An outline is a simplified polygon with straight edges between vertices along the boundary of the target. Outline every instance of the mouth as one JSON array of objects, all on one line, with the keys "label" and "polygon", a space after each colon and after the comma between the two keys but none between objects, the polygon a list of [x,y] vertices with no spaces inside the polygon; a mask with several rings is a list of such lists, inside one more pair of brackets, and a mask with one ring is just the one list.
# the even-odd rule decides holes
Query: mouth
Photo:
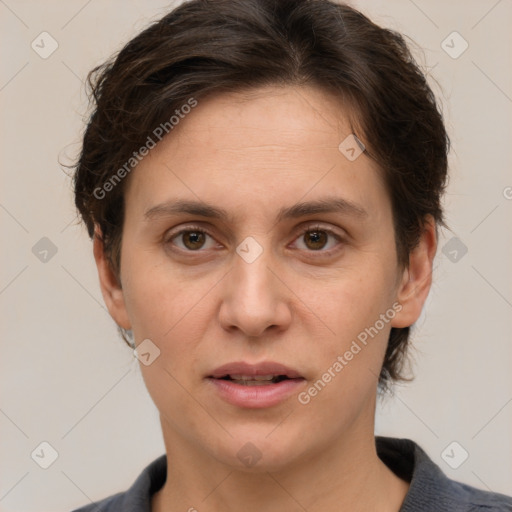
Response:
[{"label": "mouth", "polygon": [[273,374],[259,376],[239,375],[228,375],[218,378],[221,380],[225,380],[233,382],[240,385],[249,386],[259,386],[279,383],[284,380],[289,380],[290,378],[285,375],[271,375]]},{"label": "mouth", "polygon": [[268,362],[253,365],[245,362],[235,362],[219,367],[206,377],[211,382],[217,395],[224,400],[239,407],[248,408],[258,408],[269,407],[279,404],[305,384],[306,380],[299,372],[278,363]]}]

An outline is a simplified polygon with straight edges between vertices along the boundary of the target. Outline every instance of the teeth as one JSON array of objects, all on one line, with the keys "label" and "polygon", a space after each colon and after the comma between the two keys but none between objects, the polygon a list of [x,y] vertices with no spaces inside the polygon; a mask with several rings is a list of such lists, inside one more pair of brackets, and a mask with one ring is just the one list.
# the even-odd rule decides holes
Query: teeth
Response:
[{"label": "teeth", "polygon": [[232,380],[241,381],[269,381],[273,379],[275,377],[279,377],[276,375],[269,375],[249,376],[237,374],[229,375],[229,376]]},{"label": "teeth", "polygon": [[250,386],[263,386],[268,385],[274,383],[274,381],[272,380],[237,380],[233,379],[230,381],[241,385]]}]

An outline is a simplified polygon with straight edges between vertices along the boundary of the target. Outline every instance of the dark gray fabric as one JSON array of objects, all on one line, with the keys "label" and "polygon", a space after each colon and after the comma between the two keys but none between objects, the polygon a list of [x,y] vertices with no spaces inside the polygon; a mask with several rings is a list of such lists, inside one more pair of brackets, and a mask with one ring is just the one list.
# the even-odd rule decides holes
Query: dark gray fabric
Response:
[{"label": "dark gray fabric", "polygon": [[[410,440],[377,436],[376,440],[377,452],[382,461],[396,474],[410,483],[409,491],[399,512],[501,512],[512,511],[512,498],[501,494],[480,490],[447,478],[440,469],[417,444]],[[126,492],[122,492],[100,501],[75,510],[72,512],[151,512],[151,496],[165,484],[167,468],[166,455],[162,455],[146,467],[133,484]]]}]

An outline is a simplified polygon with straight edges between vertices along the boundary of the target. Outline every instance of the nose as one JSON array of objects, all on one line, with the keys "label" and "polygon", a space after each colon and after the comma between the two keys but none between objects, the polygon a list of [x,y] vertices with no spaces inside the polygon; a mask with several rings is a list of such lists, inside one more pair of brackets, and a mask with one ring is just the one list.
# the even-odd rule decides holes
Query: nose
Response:
[{"label": "nose", "polygon": [[255,261],[248,263],[243,258],[235,256],[232,271],[227,274],[223,292],[223,299],[219,314],[219,320],[223,328],[229,331],[238,330],[248,337],[260,337],[270,330],[279,332],[287,329],[291,322],[290,295],[291,293],[283,283],[283,276],[278,277],[279,272],[275,269],[270,257],[266,255],[270,251],[264,251]]}]

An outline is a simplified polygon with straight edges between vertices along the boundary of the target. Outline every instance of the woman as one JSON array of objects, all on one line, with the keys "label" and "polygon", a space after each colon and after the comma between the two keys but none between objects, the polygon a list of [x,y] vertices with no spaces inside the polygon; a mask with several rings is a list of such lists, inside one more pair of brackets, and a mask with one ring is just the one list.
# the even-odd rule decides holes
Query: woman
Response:
[{"label": "woman", "polygon": [[94,253],[105,303],[126,340],[135,350],[148,391],[159,411],[166,453],[147,467],[129,490],[78,510],[127,511],[340,511],[512,510],[512,498],[480,490],[449,480],[413,440],[374,437],[376,394],[401,378],[411,325],[418,319],[430,288],[438,226],[444,225],[441,198],[446,183],[449,142],[435,98],[400,35],[377,26],[353,8],[323,0],[194,0],[184,3],[130,41],[116,57],[89,74],[95,100],[75,175],[76,204],[94,242]]}]

